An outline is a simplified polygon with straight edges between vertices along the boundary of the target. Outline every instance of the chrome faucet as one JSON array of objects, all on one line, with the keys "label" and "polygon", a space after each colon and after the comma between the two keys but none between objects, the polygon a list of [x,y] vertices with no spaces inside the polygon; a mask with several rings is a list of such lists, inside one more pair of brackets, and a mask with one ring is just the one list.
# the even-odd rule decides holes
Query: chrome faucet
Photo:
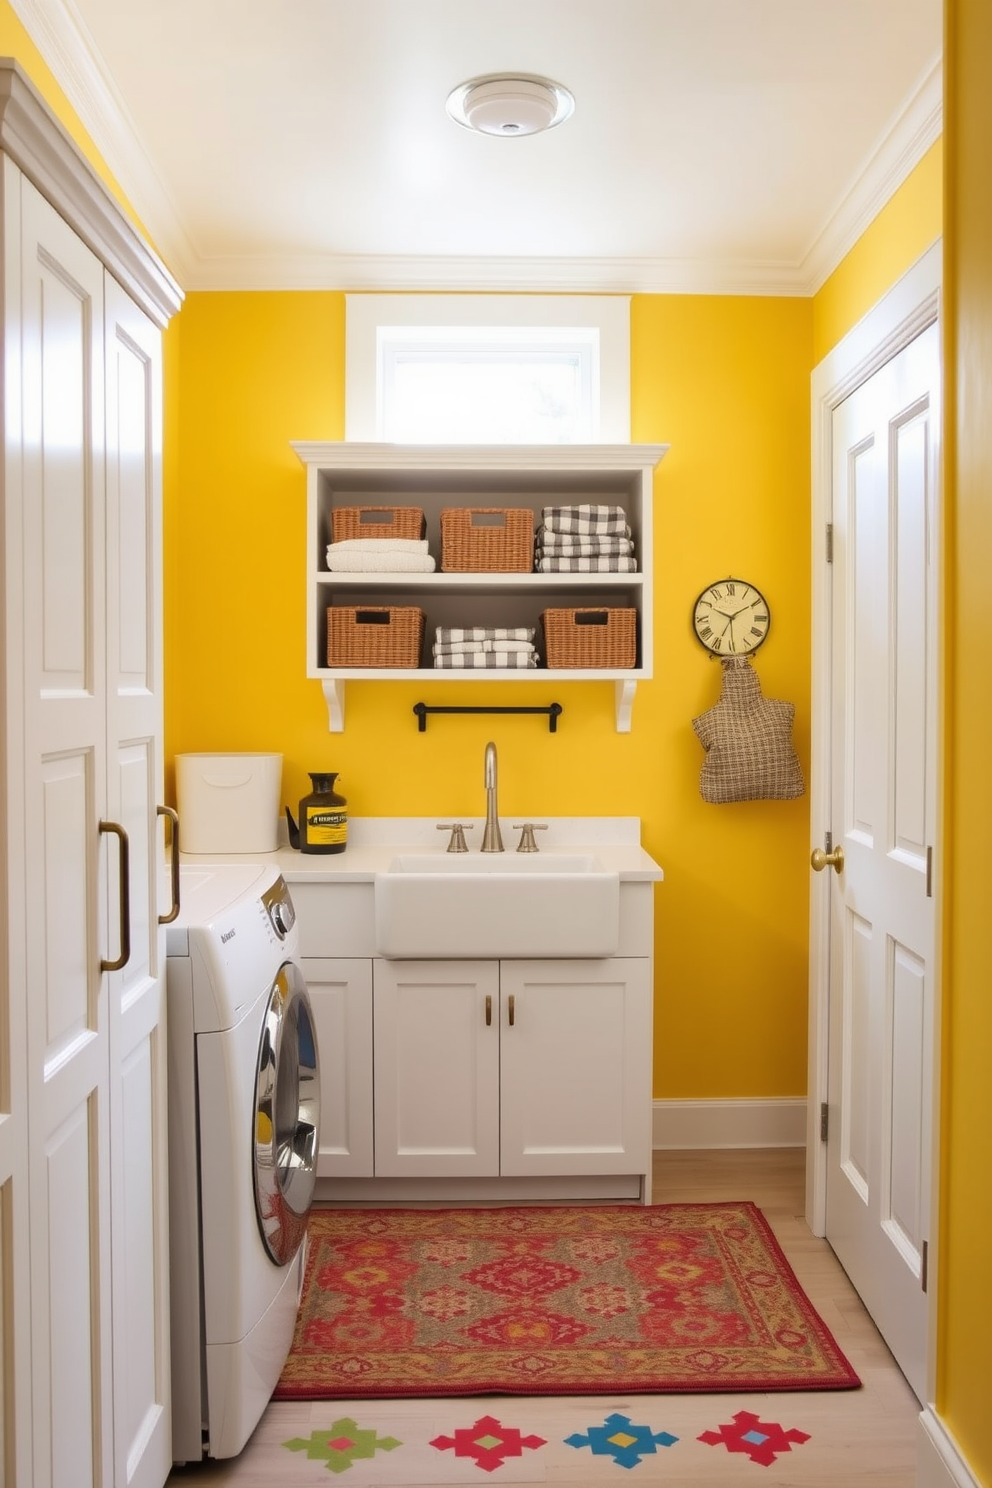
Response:
[{"label": "chrome faucet", "polygon": [[503,852],[504,848],[499,825],[497,799],[497,759],[496,746],[492,741],[486,744],[484,760],[484,782],[487,797],[486,820],[481,848],[481,852]]}]

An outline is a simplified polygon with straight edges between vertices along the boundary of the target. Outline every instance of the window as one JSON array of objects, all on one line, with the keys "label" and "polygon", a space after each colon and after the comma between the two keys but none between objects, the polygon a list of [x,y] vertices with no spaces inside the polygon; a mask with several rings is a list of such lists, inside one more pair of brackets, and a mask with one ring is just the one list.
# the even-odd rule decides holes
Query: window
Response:
[{"label": "window", "polygon": [[425,295],[348,295],[347,302],[346,439],[410,443],[625,443],[629,441],[629,301],[627,297]]}]

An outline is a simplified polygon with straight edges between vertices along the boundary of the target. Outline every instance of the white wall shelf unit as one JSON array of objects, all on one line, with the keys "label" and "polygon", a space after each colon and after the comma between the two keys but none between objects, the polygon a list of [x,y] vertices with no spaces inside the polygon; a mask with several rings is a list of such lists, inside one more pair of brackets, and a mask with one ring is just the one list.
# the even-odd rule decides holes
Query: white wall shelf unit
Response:
[{"label": "white wall shelf unit", "polygon": [[[345,685],[350,680],[405,680],[431,684],[521,682],[552,688],[564,682],[613,681],[617,731],[629,732],[637,681],[652,677],[652,565],[654,472],[668,445],[498,446],[405,446],[376,443],[293,442],[292,447],[307,471],[307,676],[322,682],[331,731],[343,730]],[[441,573],[440,512],[447,507],[531,507],[538,527],[543,506],[580,503],[619,505],[627,512],[638,561],[637,573]],[[606,605],[637,610],[638,650],[635,667],[623,669],[548,668],[543,662],[537,669],[451,672],[429,665],[435,626],[533,625],[541,642],[540,614],[547,608],[597,607]],[[325,552],[332,538],[332,512],[337,506],[414,505],[424,510],[429,550],[438,562],[436,573],[340,573],[327,570]],[[426,612],[421,666],[408,668],[328,667],[326,610],[334,604],[356,606],[413,605]]]}]

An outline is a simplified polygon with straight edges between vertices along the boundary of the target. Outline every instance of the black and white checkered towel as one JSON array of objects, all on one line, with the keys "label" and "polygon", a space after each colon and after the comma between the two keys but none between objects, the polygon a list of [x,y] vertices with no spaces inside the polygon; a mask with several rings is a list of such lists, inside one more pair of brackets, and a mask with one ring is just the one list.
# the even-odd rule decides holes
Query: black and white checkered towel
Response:
[{"label": "black and white checkered towel", "polygon": [[435,632],[435,641],[439,644],[448,644],[491,640],[496,641],[533,641],[536,632],[534,627],[444,627],[438,626]]},{"label": "black and white checkered towel", "polygon": [[637,571],[637,561],[634,557],[614,554],[589,557],[564,557],[554,556],[537,558],[535,571],[543,573],[557,572],[602,573],[611,572],[632,573]]},{"label": "black and white checkered towel", "polygon": [[578,505],[545,507],[542,511],[542,521],[544,526],[556,532],[585,536],[619,535],[629,537],[631,534],[624,507],[595,504],[576,504]]},{"label": "black and white checkered towel", "polygon": [[619,535],[609,535],[590,537],[582,537],[569,534],[560,534],[542,527],[538,531],[535,550],[538,556],[597,556],[608,554],[633,555],[634,545],[632,538]]},{"label": "black and white checkered towel", "polygon": [[507,669],[524,669],[537,667],[536,653],[532,649],[526,652],[498,652],[470,651],[435,654],[434,664],[436,668],[463,669],[496,668]]}]

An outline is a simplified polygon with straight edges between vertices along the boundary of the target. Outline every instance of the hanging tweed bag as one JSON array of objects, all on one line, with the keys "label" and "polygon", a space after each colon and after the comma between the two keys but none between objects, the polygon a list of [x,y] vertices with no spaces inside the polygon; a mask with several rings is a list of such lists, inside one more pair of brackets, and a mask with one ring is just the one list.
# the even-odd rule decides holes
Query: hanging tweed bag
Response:
[{"label": "hanging tweed bag", "polygon": [[721,659],[723,674],[721,696],[716,705],[692,721],[692,727],[707,753],[700,778],[700,792],[705,802],[719,804],[760,799],[792,799],[803,795],[805,788],[801,766],[791,738],[795,709],[791,703],[764,698],[757,675],[746,657]]}]

